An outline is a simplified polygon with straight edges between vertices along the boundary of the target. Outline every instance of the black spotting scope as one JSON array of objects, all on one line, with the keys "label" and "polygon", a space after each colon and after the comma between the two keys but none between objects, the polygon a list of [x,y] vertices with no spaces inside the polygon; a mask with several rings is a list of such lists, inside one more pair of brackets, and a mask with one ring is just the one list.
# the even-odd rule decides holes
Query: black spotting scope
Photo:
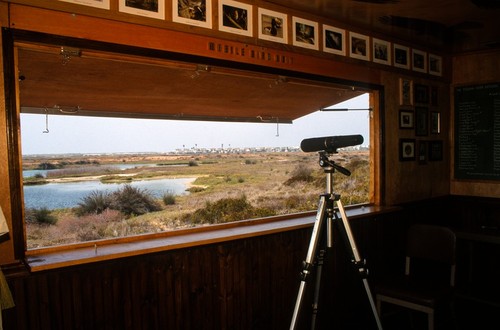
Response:
[{"label": "black spotting scope", "polygon": [[323,137],[311,138],[302,140],[301,145],[301,150],[305,152],[310,152],[323,151],[331,153],[336,153],[338,148],[342,148],[362,144],[364,140],[362,135],[346,135],[344,136],[339,136]]}]

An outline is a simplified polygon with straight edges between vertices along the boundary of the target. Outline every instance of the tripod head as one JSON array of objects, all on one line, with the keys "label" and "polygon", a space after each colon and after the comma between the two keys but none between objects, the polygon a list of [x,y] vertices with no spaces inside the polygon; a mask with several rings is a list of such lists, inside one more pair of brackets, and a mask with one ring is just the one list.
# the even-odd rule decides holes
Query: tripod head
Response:
[{"label": "tripod head", "polygon": [[333,172],[336,170],[341,173],[347,176],[351,176],[351,172],[347,169],[339,165],[335,164],[335,162],[334,161],[329,159],[329,153],[325,151],[321,151],[320,153],[319,151],[319,164],[325,171],[326,172],[330,171]]}]

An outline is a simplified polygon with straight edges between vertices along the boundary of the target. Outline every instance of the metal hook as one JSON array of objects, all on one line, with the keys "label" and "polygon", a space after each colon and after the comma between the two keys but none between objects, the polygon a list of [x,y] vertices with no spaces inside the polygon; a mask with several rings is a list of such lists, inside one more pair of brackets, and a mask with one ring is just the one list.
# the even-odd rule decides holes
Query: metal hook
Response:
[{"label": "metal hook", "polygon": [[49,133],[48,124],[48,112],[47,108],[45,108],[46,120],[46,127],[44,131],[41,132],[43,133]]}]

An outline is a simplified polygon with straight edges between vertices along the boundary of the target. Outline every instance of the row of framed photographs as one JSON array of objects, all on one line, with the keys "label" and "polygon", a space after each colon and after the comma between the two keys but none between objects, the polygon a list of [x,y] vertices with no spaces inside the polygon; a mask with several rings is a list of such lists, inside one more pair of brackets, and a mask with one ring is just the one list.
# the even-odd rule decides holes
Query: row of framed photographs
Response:
[{"label": "row of framed photographs", "polygon": [[399,129],[415,129],[415,136],[428,136],[430,131],[431,134],[437,134],[441,133],[441,116],[440,112],[436,111],[431,111],[429,117],[429,109],[426,107],[415,107],[415,111],[407,109],[400,109],[399,114]]},{"label": "row of framed photographs", "polygon": [[400,161],[413,161],[418,160],[419,163],[423,164],[429,161],[439,161],[443,160],[443,140],[434,140],[430,141],[411,139],[399,139],[399,157]]},{"label": "row of framed photographs", "polygon": [[437,86],[430,86],[422,84],[416,84],[414,85],[411,79],[404,78],[400,78],[400,84],[399,88],[400,92],[400,106],[412,106],[415,104],[438,106],[438,90]]},{"label": "row of framed photographs", "polygon": [[[321,50],[324,52],[396,67],[439,76],[442,76],[442,57],[434,54],[383,40],[325,24],[321,24],[322,45]],[[253,22],[253,5],[233,0],[218,0],[218,29],[222,31],[252,37],[254,33]],[[212,29],[212,0],[172,0],[172,18],[174,22]],[[283,13],[258,7],[258,38],[279,43],[289,44],[288,35],[288,15]],[[292,45],[314,50],[320,50],[320,23],[298,17],[292,15]],[[119,0],[118,8],[120,12],[165,20],[165,0]],[[110,9],[110,0],[59,0],[61,1],[107,9]]]}]

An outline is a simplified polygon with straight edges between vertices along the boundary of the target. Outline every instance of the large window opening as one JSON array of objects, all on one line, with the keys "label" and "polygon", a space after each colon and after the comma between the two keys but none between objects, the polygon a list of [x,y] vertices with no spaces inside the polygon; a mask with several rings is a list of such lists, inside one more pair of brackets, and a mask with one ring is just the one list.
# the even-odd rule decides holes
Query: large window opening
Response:
[{"label": "large window opening", "polygon": [[[139,108],[133,113],[128,109],[123,113],[87,110],[89,106],[71,108],[49,103],[45,98],[44,108],[28,103],[41,97],[29,92],[30,67],[27,55],[21,54],[21,73],[21,132],[24,208],[26,231],[26,244],[28,249],[153,233],[258,218],[288,215],[316,210],[318,197],[325,189],[324,173],[318,164],[318,152],[302,152],[299,147],[302,140],[306,138],[360,134],[365,141],[361,144],[340,149],[331,159],[352,172],[348,178],[340,173],[334,174],[335,191],[341,194],[345,205],[369,203],[373,193],[370,165],[370,122],[372,115],[368,92],[360,92],[339,98],[345,101],[315,106],[315,111],[308,110],[289,119],[279,112],[270,111],[264,116],[252,115],[243,102],[260,102],[252,93],[259,93],[251,85],[246,98],[240,92],[216,91],[221,86],[205,85],[206,93],[221,93],[233,104],[208,113],[216,114],[207,121],[200,120],[206,115],[190,116],[196,120],[175,120],[170,108],[152,115]],[[310,99],[316,94],[319,99],[330,100],[327,93],[338,93],[338,87],[329,91],[326,83],[307,88],[302,81],[298,84],[305,93],[290,101],[311,108]],[[190,102],[189,108],[218,105],[198,92],[179,102]],[[98,95],[84,91],[102,109],[105,105]],[[265,87],[271,89],[288,81],[281,77]],[[190,71],[189,81],[198,83],[199,71]],[[134,98],[122,90],[123,95],[114,104]],[[334,109],[351,109],[351,111],[323,111],[330,107]],[[271,101],[263,98],[260,103],[269,106]],[[164,93],[158,86],[156,93]],[[185,97],[179,91],[177,97]]]}]

